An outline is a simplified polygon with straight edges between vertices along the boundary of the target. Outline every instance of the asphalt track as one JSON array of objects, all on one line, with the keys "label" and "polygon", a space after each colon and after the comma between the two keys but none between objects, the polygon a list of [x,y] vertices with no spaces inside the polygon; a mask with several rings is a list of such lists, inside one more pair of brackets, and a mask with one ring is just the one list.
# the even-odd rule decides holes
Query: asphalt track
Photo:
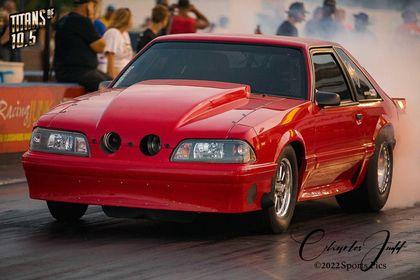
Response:
[{"label": "asphalt track", "polygon": [[[74,224],[59,224],[51,218],[44,202],[29,199],[26,182],[0,186],[0,279],[198,279],[406,279],[420,279],[420,205],[411,208],[386,210],[378,214],[344,214],[332,200],[328,200],[299,204],[289,234],[272,235],[265,233],[259,224],[259,216],[255,214],[227,216],[204,216],[189,224],[179,224],[153,221],[107,218],[98,207],[90,207],[82,221]],[[365,273],[356,267],[371,248],[370,257],[378,254],[375,245],[381,247],[386,237],[384,229],[390,232],[390,236],[386,247],[375,267]],[[325,236],[319,242],[303,246],[303,258],[311,258],[329,247],[320,257],[311,261],[304,261],[299,256],[300,244],[292,239],[302,241],[307,234],[316,229],[325,230]],[[391,247],[397,245],[398,241],[406,241],[397,253],[396,247],[392,254]],[[314,235],[310,242],[320,239],[320,235]],[[340,247],[346,245],[347,249],[339,253]]]}]

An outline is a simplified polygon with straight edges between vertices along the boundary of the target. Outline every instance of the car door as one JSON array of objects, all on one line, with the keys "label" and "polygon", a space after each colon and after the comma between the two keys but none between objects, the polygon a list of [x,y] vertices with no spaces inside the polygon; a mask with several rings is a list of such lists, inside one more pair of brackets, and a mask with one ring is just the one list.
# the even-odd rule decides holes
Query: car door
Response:
[{"label": "car door", "polygon": [[314,104],[313,115],[315,119],[315,144],[316,166],[312,173],[308,178],[304,187],[314,187],[321,186],[341,181],[351,180],[359,165],[363,160],[365,150],[363,146],[363,130],[361,129],[360,112],[352,92],[349,81],[340,63],[332,49],[312,50],[311,55],[313,67],[314,87],[314,91],[323,91],[336,93],[340,95],[341,101],[341,105],[322,107]]},{"label": "car door", "polygon": [[384,113],[381,104],[383,100],[367,77],[364,74],[357,64],[340,48],[336,48],[336,51],[339,57],[343,62],[344,67],[353,85],[355,96],[359,103],[357,106],[362,117],[360,125],[363,131],[363,145],[371,151],[372,153],[374,149],[374,133],[380,117]]}]

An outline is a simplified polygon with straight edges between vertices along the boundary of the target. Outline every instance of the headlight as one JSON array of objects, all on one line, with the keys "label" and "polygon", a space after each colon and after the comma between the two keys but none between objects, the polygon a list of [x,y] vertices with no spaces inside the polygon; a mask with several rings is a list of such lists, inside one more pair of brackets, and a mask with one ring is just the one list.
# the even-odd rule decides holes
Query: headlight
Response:
[{"label": "headlight", "polygon": [[30,143],[30,150],[35,151],[39,151],[53,153],[66,154],[84,156],[89,156],[89,149],[87,140],[85,136],[80,133],[63,131],[46,129],[42,128],[37,128],[33,131]]},{"label": "headlight", "polygon": [[240,140],[204,140],[198,139],[196,140],[186,140],[181,142],[175,150],[172,156],[172,161],[181,162],[207,162],[230,163],[252,163],[256,159],[254,151],[248,143]]}]

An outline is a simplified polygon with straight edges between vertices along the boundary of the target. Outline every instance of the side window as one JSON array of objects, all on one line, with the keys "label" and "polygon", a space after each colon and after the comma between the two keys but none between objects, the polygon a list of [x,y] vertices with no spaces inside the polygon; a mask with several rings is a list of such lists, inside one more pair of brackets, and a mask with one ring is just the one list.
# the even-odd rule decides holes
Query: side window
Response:
[{"label": "side window", "polygon": [[340,95],[342,101],[347,101],[351,100],[351,96],[350,91],[342,71],[340,67],[332,55],[333,54],[313,54],[313,60],[315,72],[315,86],[316,90],[336,93]]},{"label": "side window", "polygon": [[354,83],[358,100],[371,99],[375,99],[380,98],[371,83],[363,73],[354,63],[342,49],[337,49],[338,54],[343,61],[348,72],[350,77]]}]

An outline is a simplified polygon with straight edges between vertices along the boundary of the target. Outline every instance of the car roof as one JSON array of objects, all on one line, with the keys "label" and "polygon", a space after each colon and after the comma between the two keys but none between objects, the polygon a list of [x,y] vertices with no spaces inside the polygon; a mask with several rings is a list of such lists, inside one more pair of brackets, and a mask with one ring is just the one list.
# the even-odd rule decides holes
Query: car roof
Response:
[{"label": "car roof", "polygon": [[292,37],[272,35],[244,34],[220,34],[198,33],[193,34],[182,34],[162,36],[158,37],[154,42],[163,41],[195,41],[218,42],[243,43],[255,44],[278,45],[308,49],[315,47],[340,46],[339,44],[331,42],[314,39],[298,37]]}]

